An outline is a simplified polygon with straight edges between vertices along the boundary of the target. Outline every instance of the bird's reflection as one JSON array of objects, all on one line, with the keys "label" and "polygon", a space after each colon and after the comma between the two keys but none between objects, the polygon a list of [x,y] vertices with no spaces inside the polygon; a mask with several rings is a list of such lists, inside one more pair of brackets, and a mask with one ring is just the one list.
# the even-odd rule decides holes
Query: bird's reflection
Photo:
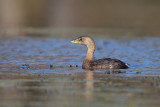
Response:
[{"label": "bird's reflection", "polygon": [[93,96],[94,82],[94,72],[91,70],[87,70],[86,77],[86,81],[87,79],[86,84],[86,90],[85,94],[86,98],[88,101],[92,101],[93,100]]}]

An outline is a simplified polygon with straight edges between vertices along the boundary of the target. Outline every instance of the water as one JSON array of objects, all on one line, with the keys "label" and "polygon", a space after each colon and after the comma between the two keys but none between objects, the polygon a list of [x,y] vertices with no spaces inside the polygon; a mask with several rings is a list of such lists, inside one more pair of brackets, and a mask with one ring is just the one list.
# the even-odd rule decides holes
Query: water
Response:
[{"label": "water", "polygon": [[19,37],[21,38],[3,39],[0,40],[0,106],[12,107],[31,106],[61,106],[74,107],[91,106],[95,107],[100,106],[114,106],[125,107],[123,106],[133,107],[137,106],[142,107],[159,107],[160,105],[160,58],[160,38],[147,37],[143,38],[126,39],[122,38],[117,40],[109,38],[95,38],[96,46],[95,59],[103,58],[105,57],[116,58],[128,63],[130,68],[125,70],[96,70],[92,71],[88,70],[84,70],[81,68],[86,52],[86,47],[81,45],[69,43],[74,38],[37,38]]}]

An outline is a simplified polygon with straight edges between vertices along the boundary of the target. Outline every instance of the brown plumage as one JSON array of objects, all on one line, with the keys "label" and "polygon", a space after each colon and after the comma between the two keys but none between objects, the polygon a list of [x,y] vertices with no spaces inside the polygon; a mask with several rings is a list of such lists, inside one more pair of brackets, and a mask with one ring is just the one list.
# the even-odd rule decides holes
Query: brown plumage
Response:
[{"label": "brown plumage", "polygon": [[83,64],[82,68],[85,69],[126,69],[128,68],[127,64],[117,59],[105,58],[103,59],[93,60],[93,57],[95,49],[95,45],[94,41],[91,37],[87,36],[82,36],[80,37],[79,37],[71,41],[72,43],[76,43],[84,45],[86,45],[88,49],[87,48],[87,53],[84,61]]}]

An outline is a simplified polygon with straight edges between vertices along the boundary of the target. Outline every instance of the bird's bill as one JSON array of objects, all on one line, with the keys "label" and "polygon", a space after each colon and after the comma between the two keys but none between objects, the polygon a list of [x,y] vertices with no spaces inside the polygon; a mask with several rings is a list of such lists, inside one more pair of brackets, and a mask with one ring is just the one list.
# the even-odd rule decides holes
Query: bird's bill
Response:
[{"label": "bird's bill", "polygon": [[80,43],[78,41],[74,40],[70,41],[73,43]]}]

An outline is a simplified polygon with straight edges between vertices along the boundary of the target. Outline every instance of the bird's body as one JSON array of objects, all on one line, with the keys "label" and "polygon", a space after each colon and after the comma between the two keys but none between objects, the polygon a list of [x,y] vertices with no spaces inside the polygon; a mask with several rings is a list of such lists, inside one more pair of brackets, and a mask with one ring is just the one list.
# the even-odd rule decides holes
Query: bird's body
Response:
[{"label": "bird's body", "polygon": [[73,40],[72,43],[78,43],[84,45],[86,45],[88,49],[87,50],[86,58],[85,59],[82,66],[83,69],[126,69],[128,68],[127,64],[117,59],[106,58],[102,59],[93,60],[93,57],[95,49],[95,45],[94,41],[91,37],[85,36],[80,36],[82,37],[78,37],[78,38]]},{"label": "bird's body", "polygon": [[123,62],[117,59],[105,58],[104,59],[100,59],[96,60],[87,61],[87,64],[85,60],[82,67],[84,69],[124,69],[128,68],[126,64]]}]

